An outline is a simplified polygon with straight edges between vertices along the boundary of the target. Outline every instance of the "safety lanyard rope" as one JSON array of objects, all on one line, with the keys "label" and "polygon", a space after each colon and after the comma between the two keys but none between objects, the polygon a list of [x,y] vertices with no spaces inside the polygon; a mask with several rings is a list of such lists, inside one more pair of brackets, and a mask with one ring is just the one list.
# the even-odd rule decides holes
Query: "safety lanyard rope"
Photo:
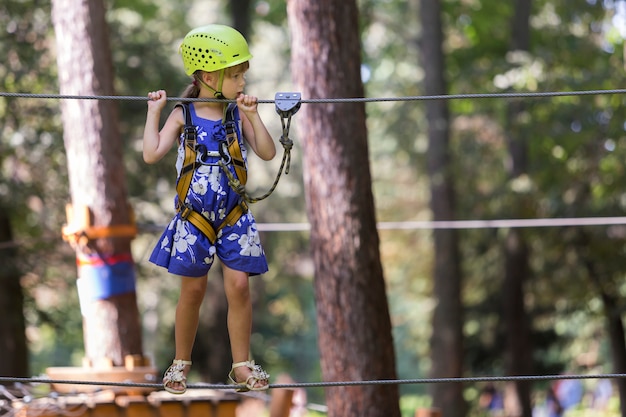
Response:
[{"label": "safety lanyard rope", "polygon": [[246,191],[245,186],[227,167],[226,161],[222,160],[219,163],[222,167],[228,179],[229,186],[247,202],[252,204],[265,199],[271,195],[276,188],[278,184],[283,172],[288,175],[290,167],[291,157],[291,150],[293,146],[293,142],[289,137],[292,116],[299,110],[301,103],[301,97],[300,93],[277,93],[275,97],[275,104],[277,113],[281,116],[282,133],[279,141],[283,148],[283,155],[281,164],[276,176],[274,182],[268,191],[260,197],[253,197]]}]

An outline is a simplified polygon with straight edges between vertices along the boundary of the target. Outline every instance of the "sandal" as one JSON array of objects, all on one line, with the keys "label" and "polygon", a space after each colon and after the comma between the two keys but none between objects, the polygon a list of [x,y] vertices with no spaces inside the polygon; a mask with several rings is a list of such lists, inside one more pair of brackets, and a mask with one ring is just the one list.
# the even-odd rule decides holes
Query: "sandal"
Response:
[{"label": "sandal", "polygon": [[[255,391],[261,391],[269,389],[269,379],[270,375],[262,369],[260,365],[255,365],[254,361],[246,361],[244,362],[233,363],[231,370],[228,375],[229,383],[238,387],[234,390],[238,392]],[[237,382],[235,379],[234,370],[239,367],[244,367],[244,366],[251,370],[251,373],[244,382]],[[265,382],[265,385],[259,386],[257,388],[256,384]]]},{"label": "sandal", "polygon": [[[181,394],[185,393],[187,388],[186,383],[186,376],[183,372],[186,366],[192,364],[192,362],[187,360],[175,359],[172,364],[166,371],[163,378],[163,385],[165,390],[173,394]],[[173,383],[179,383],[182,385],[182,389],[178,390],[169,386]]]}]

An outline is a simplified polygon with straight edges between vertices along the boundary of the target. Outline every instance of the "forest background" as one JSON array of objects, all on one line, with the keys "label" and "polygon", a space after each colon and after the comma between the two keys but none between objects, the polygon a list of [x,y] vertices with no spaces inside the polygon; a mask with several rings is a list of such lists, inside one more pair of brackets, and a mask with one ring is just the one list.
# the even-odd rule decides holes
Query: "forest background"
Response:
[{"label": "forest background", "polygon": [[[526,218],[621,216],[626,200],[621,184],[626,150],[624,100],[621,94],[526,99],[523,124],[528,140],[529,173],[511,180],[507,172],[507,110],[502,99],[449,100],[452,117],[451,154],[453,177],[459,185],[455,208],[458,219],[503,219],[519,213]],[[60,239],[69,191],[58,101],[2,97],[0,104],[1,209],[3,221],[9,222],[14,237],[1,248],[18,248],[15,264],[26,299],[25,313],[31,373],[43,373],[48,366],[79,365],[84,352],[77,293],[74,251]],[[624,79],[624,2],[588,2],[535,1],[532,13],[532,53],[508,53],[512,4],[494,1],[445,1],[443,11],[449,92],[454,94],[524,91],[576,91],[620,88]],[[533,332],[534,373],[607,372],[611,370],[605,312],[608,296],[615,312],[623,316],[625,226],[612,226],[536,228],[524,229],[532,266],[524,300]],[[255,327],[252,349],[257,359],[274,374],[285,372],[302,381],[320,380],[312,281],[313,273],[306,231],[267,232],[263,236],[271,271],[255,283]],[[120,107],[130,199],[143,233],[132,243],[138,278],[138,299],[144,332],[145,351],[162,367],[173,357],[172,330],[178,282],[147,263],[147,256],[172,212],[173,185],[172,164],[145,165],[141,159],[141,132],[146,110],[143,101],[121,102]],[[178,93],[187,84],[176,49],[190,27],[230,18],[222,1],[111,1],[107,16],[111,29],[118,95],[141,96],[157,88]],[[378,222],[406,222],[432,219],[426,170],[427,138],[424,103],[387,101],[367,104],[370,158]],[[429,340],[432,334],[432,232],[428,229],[380,229],[381,250],[392,320],[399,379],[427,376],[430,366]],[[502,239],[506,228],[462,229],[459,236],[462,263],[465,352],[464,366],[468,375],[502,375],[507,330],[502,324]],[[388,1],[360,1],[364,81],[368,97],[403,97],[423,94],[423,71],[418,52],[420,29],[418,2]],[[49,2],[7,0],[0,5],[1,35],[0,89],[7,92],[58,93]],[[247,90],[261,98],[272,98],[277,91],[293,91],[289,66],[289,30],[283,1],[254,3],[250,41],[254,57]],[[296,114],[292,136],[295,142],[293,167],[271,198],[253,207],[258,223],[306,222]],[[268,166],[251,159],[252,189],[262,191],[270,184],[280,161]],[[215,304],[208,299],[197,350],[210,352]],[[271,105],[260,106],[271,132],[280,132],[279,121]],[[401,394],[425,396],[424,385],[401,386]],[[467,386],[465,396],[474,405],[479,395],[479,386]],[[322,401],[322,392],[311,391],[311,401]]]}]

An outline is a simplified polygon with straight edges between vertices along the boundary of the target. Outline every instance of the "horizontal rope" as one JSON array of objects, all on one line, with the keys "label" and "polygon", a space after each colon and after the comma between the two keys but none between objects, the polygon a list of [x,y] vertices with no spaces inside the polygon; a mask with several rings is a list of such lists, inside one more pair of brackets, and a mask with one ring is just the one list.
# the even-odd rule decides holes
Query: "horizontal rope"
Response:
[{"label": "horizontal rope", "polygon": [[[354,386],[377,385],[435,384],[447,383],[492,382],[531,381],[542,381],[576,379],[621,379],[626,378],[626,374],[616,373],[612,374],[594,374],[584,375],[580,374],[552,375],[494,376],[470,377],[442,378],[399,379],[387,380],[344,381],[274,384],[270,384],[268,388],[278,389]],[[161,389],[164,384],[148,383],[72,380],[53,380],[45,378],[22,378],[0,377],[0,383],[36,383],[82,385],[105,386]],[[187,389],[207,389],[224,390],[235,389],[244,386],[221,384],[199,384],[187,384]]]},{"label": "horizontal rope", "polygon": [[[430,229],[478,229],[501,228],[522,228],[545,227],[588,226],[597,226],[622,225],[626,224],[626,217],[621,216],[619,217],[592,217],[570,218],[548,218],[524,219],[469,220],[429,221],[378,222],[376,227],[380,230],[407,230]],[[310,223],[258,223],[257,227],[259,231],[269,231],[273,232],[282,231],[306,231],[310,230]]]},{"label": "horizontal rope", "polygon": [[[606,90],[557,91],[549,92],[524,92],[502,93],[479,93],[457,94],[434,95],[394,97],[370,98],[366,97],[344,98],[335,98],[301,99],[300,103],[337,103],[362,102],[418,101],[429,100],[481,99],[498,98],[530,98],[576,96],[618,94],[622,94],[626,93],[626,89],[608,89]],[[0,92],[0,97],[30,98],[41,99],[65,99],[88,100],[112,100],[135,101],[146,101],[148,96],[98,95],[73,95],[51,94],[42,94],[11,92]],[[235,102],[235,100],[223,100],[211,98],[192,98],[168,97],[166,101],[179,101],[183,100],[190,101],[221,102]],[[275,103],[275,100],[259,99],[258,103]]]},{"label": "horizontal rope", "polygon": [[[411,221],[389,222],[378,222],[376,227],[380,230],[424,230],[447,229],[479,229],[502,228],[533,228],[556,227],[600,226],[621,225],[626,225],[626,217],[583,217],[579,218],[553,218],[519,219],[471,220],[443,221]],[[301,222],[299,223],[257,223],[257,230],[265,232],[291,232],[310,231],[310,223]],[[0,242],[0,250],[30,245],[38,242],[58,240],[60,238],[56,235],[41,239],[36,238],[5,241]],[[166,226],[153,224],[138,224],[139,231],[143,233],[161,233]]]},{"label": "horizontal rope", "polygon": [[[0,384],[0,416],[5,415],[1,412],[3,409],[9,412],[17,413],[17,409],[15,409],[11,406],[11,402],[33,404],[37,397],[33,393],[26,389],[26,385],[20,382],[15,384],[12,388],[21,391],[15,394],[8,390],[5,386]],[[85,413],[79,412],[76,413],[72,412],[68,413],[61,398],[70,396],[74,393],[65,393],[62,395],[56,392],[50,395],[39,396],[39,399],[51,400],[55,401],[55,403],[46,402],[44,406],[49,414],[72,416],[77,417]],[[234,393],[240,396],[261,400],[266,403],[271,402],[271,396],[267,394],[267,391],[242,391]],[[309,402],[301,405],[310,410],[319,411],[325,413],[329,409],[324,405]],[[33,414],[33,408],[29,408],[29,415]],[[89,393],[80,393],[83,394],[96,394],[97,391]],[[56,406],[54,413],[50,408]],[[3,401],[2,397],[3,397],[10,401]],[[56,404],[56,399],[61,401]]]}]

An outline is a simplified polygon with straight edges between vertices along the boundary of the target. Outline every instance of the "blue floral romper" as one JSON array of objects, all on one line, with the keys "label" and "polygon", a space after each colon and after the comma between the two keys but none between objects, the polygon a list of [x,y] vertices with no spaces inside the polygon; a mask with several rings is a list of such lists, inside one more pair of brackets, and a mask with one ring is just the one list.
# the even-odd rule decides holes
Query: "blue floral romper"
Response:
[{"label": "blue floral romper", "polygon": [[[254,275],[265,273],[269,269],[253,215],[248,211],[232,226],[225,225],[218,233],[215,244],[211,243],[207,237],[188,221],[181,218],[180,213],[176,214],[165,230],[150,257],[150,261],[167,269],[172,274],[191,277],[205,276],[213,264],[215,255],[228,267]],[[213,226],[219,225],[234,207],[238,205],[240,197],[228,184],[228,179],[218,164],[219,158],[219,142],[226,139],[226,132],[221,120],[215,121],[201,118],[196,115],[193,102],[189,105],[192,122],[197,128],[197,144],[206,147],[207,156],[198,155],[199,164],[194,173],[185,202],[207,218]],[[176,168],[179,176],[184,162],[184,151],[183,136],[180,135]],[[235,115],[239,140],[244,161],[247,161],[238,110],[236,108]],[[234,172],[232,164],[228,167]]]}]

